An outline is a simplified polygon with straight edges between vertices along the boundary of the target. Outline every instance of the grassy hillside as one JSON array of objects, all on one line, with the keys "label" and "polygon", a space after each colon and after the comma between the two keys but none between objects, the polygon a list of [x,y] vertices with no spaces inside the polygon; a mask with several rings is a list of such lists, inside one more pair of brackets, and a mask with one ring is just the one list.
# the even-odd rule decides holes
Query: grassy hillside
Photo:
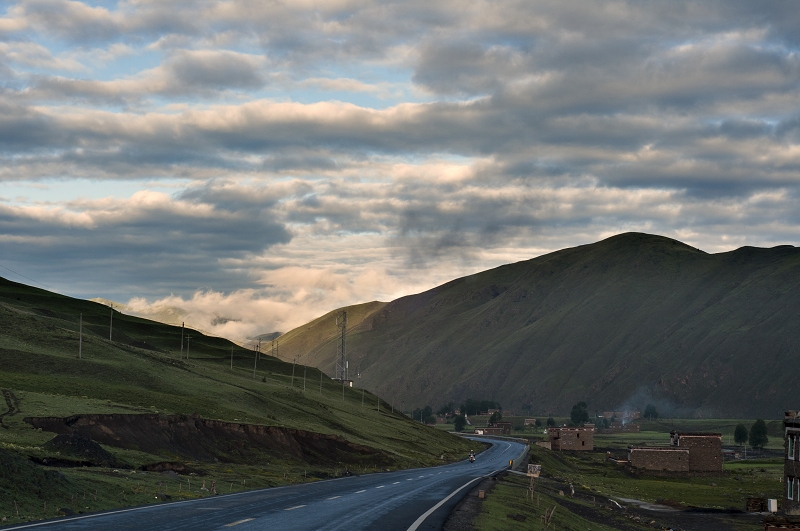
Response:
[{"label": "grassy hillside", "polygon": [[[170,415],[196,416],[232,423],[251,423],[333,435],[371,450],[355,463],[337,462],[338,454],[324,464],[318,458],[314,465],[266,448],[249,452],[247,462],[185,462],[189,467],[211,475],[227,484],[225,491],[248,486],[265,486],[340,473],[343,468],[366,470],[374,466],[404,467],[440,463],[443,453],[446,459],[462,457],[470,448],[462,439],[412,422],[376,396],[360,389],[342,388],[318,370],[264,356],[256,362],[255,354],[224,340],[187,329],[189,357],[181,359],[181,329],[114,312],[112,341],[109,337],[110,308],[93,302],[78,300],[0,279],[0,387],[4,400],[0,402],[0,460],[25,473],[0,475],[0,493],[17,493],[16,502],[28,508],[21,511],[21,520],[51,515],[55,503],[75,505],[75,492],[80,491],[89,510],[155,500],[152,489],[164,489],[163,479],[138,477],[137,491],[124,490],[129,478],[94,469],[60,469],[62,474],[46,475],[28,460],[60,457],[45,445],[55,434],[33,428],[24,417],[61,417],[92,414],[158,414],[152,417],[165,423]],[[121,468],[128,469],[175,458],[174,452],[125,448],[124,443],[102,446],[119,460]],[[190,490],[186,480],[175,479],[173,488],[183,496],[199,495],[199,481]],[[4,498],[0,516],[11,517],[12,500]],[[83,320],[82,357],[78,360],[79,314]],[[51,512],[42,512],[49,498]],[[88,500],[84,491],[97,491]],[[34,506],[37,513],[24,512]],[[36,484],[25,485],[26,477]]]},{"label": "grassy hillside", "polygon": [[[372,316],[387,304],[383,302],[375,301],[367,303],[345,307],[326,314],[281,336],[277,339],[280,358],[290,360],[301,358],[305,364],[317,367],[329,374],[335,376],[334,363],[341,332],[336,323],[337,315],[343,311],[347,311],[348,329],[348,334],[356,333],[370,329],[372,324]],[[357,368],[354,364],[351,368],[354,375]]]},{"label": "grassy hillside", "polygon": [[[800,322],[794,312],[800,305],[800,249],[788,246],[765,249],[746,247],[728,253],[708,254],[672,239],[630,232],[590,245],[567,249],[456,280],[423,293],[397,299],[374,312],[348,338],[351,366],[361,367],[361,384],[385,396],[394,396],[410,405],[440,404],[470,397],[499,400],[504,407],[519,410],[529,404],[535,413],[568,413],[571,405],[580,400],[588,401],[590,410],[641,408],[648,402],[656,403],[662,414],[743,417],[778,417],[785,408],[795,407],[800,384],[794,376],[800,369]],[[305,358],[323,367],[331,363],[334,349]],[[285,335],[303,342],[302,327]],[[308,352],[322,352],[313,341],[307,341]]]}]

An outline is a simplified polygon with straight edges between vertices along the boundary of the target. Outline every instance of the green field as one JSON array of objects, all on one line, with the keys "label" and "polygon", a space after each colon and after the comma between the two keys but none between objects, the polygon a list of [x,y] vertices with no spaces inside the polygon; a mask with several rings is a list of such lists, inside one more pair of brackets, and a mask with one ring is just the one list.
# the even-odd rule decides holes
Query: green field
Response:
[{"label": "green field", "polygon": [[[536,496],[533,501],[525,497],[530,480],[524,476],[506,475],[488,495],[474,524],[480,530],[540,528],[541,518],[545,510],[556,506],[552,529],[564,530],[593,529],[652,529],[651,520],[663,526],[674,526],[687,518],[695,518],[695,525],[704,521],[744,531],[763,529],[759,517],[743,513],[746,497],[781,498],[782,491],[783,460],[778,458],[738,461],[725,463],[722,475],[687,478],[663,478],[631,475],[622,466],[606,460],[604,452],[554,452],[532,445],[530,452],[530,462],[542,464],[542,477],[536,480]],[[607,435],[609,446],[621,448],[631,436],[639,435],[652,442],[661,442],[666,433],[646,432],[641,434]],[[665,505],[679,510],[667,513],[644,511],[630,500]],[[576,489],[575,499],[568,496],[570,483]],[[617,509],[611,498],[626,507],[624,511]],[[728,421],[711,422],[710,426],[718,426]]]},{"label": "green field", "polygon": [[[29,458],[60,457],[42,446],[55,435],[32,428],[23,417],[63,417],[77,414],[156,413],[163,415],[192,415],[229,422],[278,426],[340,436],[348,441],[379,450],[382,464],[391,468],[431,465],[463,457],[470,447],[461,438],[415,423],[369,392],[342,387],[315,368],[292,365],[264,355],[257,361],[254,352],[187,328],[184,333],[191,336],[188,359],[181,359],[181,329],[115,312],[112,341],[108,339],[110,309],[97,303],[73,299],[0,279],[0,387],[18,402],[4,413],[0,430],[0,457],[7,465],[0,474],[0,517],[10,522],[53,516],[60,507],[70,507],[75,513],[156,501],[158,492],[176,498],[207,495],[211,481],[216,481],[218,492],[333,477],[348,469],[350,473],[374,471],[378,465],[365,460],[310,464],[266,451],[252,462],[184,462],[201,475],[194,477],[137,470],[143,465],[171,459],[172,455],[103,446],[119,460],[119,467],[50,468],[34,464]],[[84,322],[81,360],[78,356],[80,313]]]}]

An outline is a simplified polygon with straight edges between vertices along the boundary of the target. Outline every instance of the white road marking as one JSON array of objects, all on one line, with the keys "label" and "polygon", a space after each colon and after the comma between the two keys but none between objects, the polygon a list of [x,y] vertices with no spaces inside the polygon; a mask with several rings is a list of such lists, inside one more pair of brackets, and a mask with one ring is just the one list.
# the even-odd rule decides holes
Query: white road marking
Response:
[{"label": "white road marking", "polygon": [[231,527],[244,523],[254,520],[254,518],[248,518],[240,520],[225,525],[225,527]]},{"label": "white road marking", "polygon": [[407,481],[412,481],[413,478],[407,478],[406,482]]},{"label": "white road marking", "polygon": [[366,492],[366,490],[361,490],[354,493],[357,493],[355,494]]},{"label": "white road marking", "polygon": [[375,487],[376,489],[383,488],[384,488],[384,485],[379,486]]},{"label": "white road marking", "polygon": [[399,484],[401,482],[397,481],[399,482],[394,482],[393,485]]},{"label": "white road marking", "polygon": [[340,498],[342,496],[335,496],[331,497],[325,499],[327,500],[332,500]]},{"label": "white road marking", "polygon": [[307,505],[299,505],[297,506],[296,506],[284,509],[285,511],[289,511],[304,507]]},{"label": "white road marking", "polygon": [[474,478],[454,491],[420,516],[406,531],[416,531],[417,529],[424,521],[431,514],[459,492],[473,483],[478,480],[489,476],[490,475]]}]

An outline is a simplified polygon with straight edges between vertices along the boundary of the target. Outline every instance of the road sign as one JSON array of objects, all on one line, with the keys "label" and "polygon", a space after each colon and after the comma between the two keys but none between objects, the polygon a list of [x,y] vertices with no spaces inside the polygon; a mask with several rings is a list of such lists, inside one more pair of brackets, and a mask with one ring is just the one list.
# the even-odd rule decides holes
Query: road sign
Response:
[{"label": "road sign", "polygon": [[541,465],[537,464],[528,464],[527,476],[534,477],[539,477],[541,472]]}]

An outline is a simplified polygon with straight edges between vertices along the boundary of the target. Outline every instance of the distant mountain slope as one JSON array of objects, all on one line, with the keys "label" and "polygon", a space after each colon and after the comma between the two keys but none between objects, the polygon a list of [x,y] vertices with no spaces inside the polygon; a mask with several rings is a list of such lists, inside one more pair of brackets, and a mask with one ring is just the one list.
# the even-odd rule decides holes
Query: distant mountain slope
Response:
[{"label": "distant mountain slope", "polygon": [[[347,312],[349,334],[357,333],[372,328],[372,316],[388,303],[376,301],[345,307],[328,313],[279,337],[277,341],[279,357],[285,360],[302,359],[302,363],[317,367],[335,377],[334,363],[340,332],[336,324],[336,317],[342,310]],[[358,368],[351,363],[354,376]],[[347,349],[356,354],[352,349]]]},{"label": "distant mountain slope", "polygon": [[[396,300],[372,311],[348,337],[350,365],[360,367],[362,385],[382,395],[414,405],[439,404],[468,397],[494,399],[518,411],[528,403],[536,413],[567,413],[574,402],[585,399],[593,411],[629,405],[641,409],[650,400],[677,414],[753,417],[779,415],[784,408],[797,406],[800,394],[800,250],[789,245],[766,249],[748,247],[711,255],[669,238],[629,232],[592,244],[568,249],[461,278],[425,292]],[[304,326],[285,335],[310,353],[299,359],[327,370],[336,351],[303,335]],[[333,312],[322,320],[334,334]]]}]

